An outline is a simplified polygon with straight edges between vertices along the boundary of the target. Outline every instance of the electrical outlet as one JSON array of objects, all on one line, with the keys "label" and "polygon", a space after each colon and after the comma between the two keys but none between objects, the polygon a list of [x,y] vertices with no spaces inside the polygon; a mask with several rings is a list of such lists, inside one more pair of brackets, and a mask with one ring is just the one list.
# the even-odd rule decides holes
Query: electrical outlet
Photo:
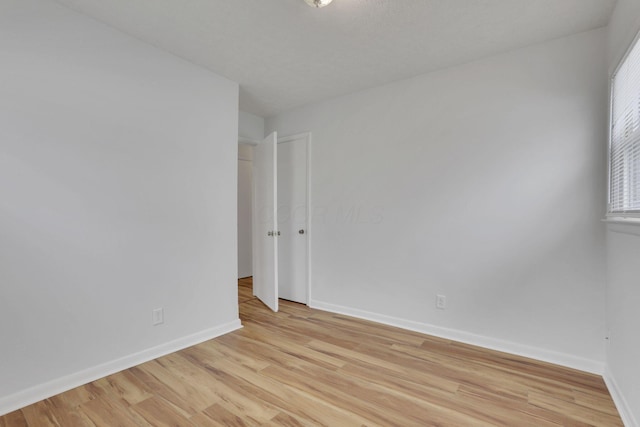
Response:
[{"label": "electrical outlet", "polygon": [[163,308],[157,308],[152,311],[152,321],[154,326],[164,323],[164,313]]},{"label": "electrical outlet", "polygon": [[436,308],[439,309],[444,310],[446,307],[446,296],[442,295],[437,295],[436,298]]}]

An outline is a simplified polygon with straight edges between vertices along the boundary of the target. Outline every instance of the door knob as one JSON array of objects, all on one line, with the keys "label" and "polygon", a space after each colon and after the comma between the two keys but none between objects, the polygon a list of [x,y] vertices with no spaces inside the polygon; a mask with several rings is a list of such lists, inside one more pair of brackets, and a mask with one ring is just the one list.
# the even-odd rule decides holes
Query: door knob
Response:
[{"label": "door knob", "polygon": [[297,232],[302,235],[303,234],[305,233],[305,230],[303,229],[301,229]]}]

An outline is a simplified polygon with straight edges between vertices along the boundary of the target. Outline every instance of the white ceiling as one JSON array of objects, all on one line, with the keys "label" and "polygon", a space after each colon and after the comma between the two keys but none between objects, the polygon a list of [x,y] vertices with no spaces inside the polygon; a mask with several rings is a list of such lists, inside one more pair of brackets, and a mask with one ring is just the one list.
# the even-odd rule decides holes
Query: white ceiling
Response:
[{"label": "white ceiling", "polygon": [[291,108],[439,69],[516,48],[600,27],[607,24],[616,0],[337,0],[323,9],[313,9],[300,0],[57,0],[127,33],[207,68],[240,84],[240,110],[267,117]]}]

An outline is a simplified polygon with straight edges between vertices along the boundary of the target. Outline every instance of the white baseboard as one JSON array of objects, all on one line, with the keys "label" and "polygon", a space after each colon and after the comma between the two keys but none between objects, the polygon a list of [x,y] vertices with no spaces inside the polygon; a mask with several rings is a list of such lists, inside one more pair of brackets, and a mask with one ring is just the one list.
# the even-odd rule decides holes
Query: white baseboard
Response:
[{"label": "white baseboard", "polygon": [[240,319],[212,328],[154,347],[63,377],[18,392],[0,399],[0,416],[93,381],[160,357],[209,340],[241,328]]},{"label": "white baseboard", "polygon": [[309,307],[372,321],[438,337],[465,343],[503,352],[534,359],[587,372],[602,375],[604,371],[604,363],[558,352],[543,349],[471,333],[459,330],[441,327],[366,311],[337,305],[315,300],[310,300]]},{"label": "white baseboard", "polygon": [[624,423],[625,427],[640,427],[626,400],[620,390],[618,385],[609,369],[606,367],[603,377],[619,413]]}]

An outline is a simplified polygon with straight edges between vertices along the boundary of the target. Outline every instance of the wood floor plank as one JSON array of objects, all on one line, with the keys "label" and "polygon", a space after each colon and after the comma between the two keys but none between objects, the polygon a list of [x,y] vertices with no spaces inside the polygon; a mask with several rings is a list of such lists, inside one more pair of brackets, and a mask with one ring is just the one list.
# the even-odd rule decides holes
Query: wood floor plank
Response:
[{"label": "wood floor plank", "polygon": [[554,427],[566,425],[566,418],[557,416],[554,414],[539,408],[535,408],[529,405],[528,401],[513,400],[509,397],[494,393],[487,389],[462,385],[456,393],[456,407],[465,412],[472,411],[490,415],[494,417],[497,425],[512,425],[520,427]]},{"label": "wood floor plank", "polygon": [[525,358],[309,308],[296,302],[280,301],[279,313],[270,312],[253,294],[251,278],[238,280],[238,298],[243,329],[90,383],[0,417],[0,427],[196,426],[200,427],[243,426],[291,427],[410,426],[470,427],[487,426],[550,427],[615,427],[623,425],[602,377]]},{"label": "wood floor plank", "polygon": [[85,385],[73,389],[66,392],[62,395],[57,395],[51,398],[55,405],[59,407],[76,408],[81,404],[87,402],[96,398],[96,395],[91,392],[91,386]]},{"label": "wood floor plank", "polygon": [[243,331],[243,335],[255,341],[260,342],[276,349],[281,352],[292,355],[302,360],[332,369],[340,368],[346,364],[345,360],[331,356],[323,352],[310,347],[307,342],[305,346],[296,340],[286,341],[282,340],[280,334],[275,333],[268,328],[259,325],[255,325],[249,330]]},{"label": "wood floor plank", "polygon": [[429,353],[438,354],[447,359],[456,359],[468,363],[472,363],[476,366],[507,372],[511,375],[525,377],[527,381],[531,380],[563,386],[569,388],[581,388],[587,390],[594,390],[598,393],[607,392],[606,386],[600,376],[594,375],[544,362],[534,360],[523,357],[495,351],[488,351],[483,348],[455,342],[451,342],[449,345],[436,350],[432,344],[423,344],[422,348],[428,349]]},{"label": "wood floor plank", "polygon": [[225,425],[211,418],[203,412],[191,416],[193,417],[190,418],[191,423],[199,427],[226,427]]},{"label": "wood floor plank", "polygon": [[269,362],[243,353],[231,347],[223,345],[219,342],[206,342],[200,345],[183,350],[183,354],[196,360],[204,366],[208,363],[212,363],[217,360],[222,359],[230,361],[237,366],[246,367],[256,372],[269,366]]},{"label": "wood floor plank", "polygon": [[326,314],[322,316],[316,315],[310,317],[309,322],[318,323],[322,327],[332,329],[341,329],[353,332],[352,338],[368,341],[382,339],[387,340],[387,343],[394,343],[417,346],[423,345],[425,341],[425,335],[416,333],[411,331],[401,330],[384,325],[380,325],[373,322],[365,321],[338,315],[330,315]]},{"label": "wood floor plank", "polygon": [[317,398],[321,398],[346,411],[351,412],[359,416],[379,425],[392,425],[395,423],[406,425],[409,421],[400,415],[390,414],[385,410],[377,410],[374,404],[358,396],[354,395],[355,389],[343,390],[338,390],[330,383],[326,383],[304,375],[301,370],[285,369],[275,365],[264,369],[261,373],[276,381],[286,384],[293,388],[301,391]]},{"label": "wood floor plank", "polygon": [[263,425],[263,427],[303,427],[311,425],[284,413],[280,413],[275,417],[268,423]]},{"label": "wood floor plank", "polygon": [[118,401],[105,394],[98,398],[82,404],[77,409],[86,415],[96,426],[125,427],[150,427],[152,425]]},{"label": "wood floor plank", "polygon": [[29,426],[48,427],[62,427],[51,411],[48,410],[46,401],[41,401],[22,409],[22,412],[26,421]]},{"label": "wood floor plank", "polygon": [[531,392],[529,396],[529,403],[534,406],[556,412],[561,412],[571,419],[595,426],[605,426],[609,427],[619,426],[624,426],[618,416],[614,416],[600,411],[591,407],[587,407],[571,402],[566,402],[538,392]]},{"label": "wood floor plank", "polygon": [[618,412],[612,400],[607,396],[609,395],[588,393],[578,390],[573,390],[573,394],[575,403],[583,407],[597,408],[599,411],[615,417],[618,416]]},{"label": "wood floor plank", "polygon": [[496,376],[489,372],[473,369],[473,367],[467,366],[454,359],[448,363],[444,363],[433,361],[431,356],[427,357],[422,357],[421,353],[408,354],[406,351],[398,351],[392,348],[386,348],[361,344],[358,350],[368,354],[370,357],[376,357],[382,360],[393,361],[392,363],[404,366],[412,371],[419,372],[426,372],[447,380],[456,382],[460,385],[467,385],[480,387],[491,390],[495,393],[511,396],[516,401],[523,400],[526,396],[527,388],[517,383],[512,383]]},{"label": "wood floor plank", "polygon": [[210,406],[214,402],[211,402],[212,395],[208,394],[206,389],[198,386],[198,383],[193,383],[187,380],[178,373],[168,367],[171,366],[166,358],[161,358],[150,362],[140,365],[139,369],[158,381],[161,388],[173,392],[169,395],[161,396],[185,411],[190,414],[201,411]]},{"label": "wood floor plank", "polygon": [[[289,414],[305,420],[314,425],[324,425],[328,426],[343,425],[373,425],[365,419],[360,417],[348,410],[344,410],[330,403],[323,397],[316,397],[297,388],[289,386],[260,373],[245,369],[239,369],[234,366],[230,366],[228,361],[221,359],[214,363],[210,368],[215,370],[218,379],[236,388],[239,392],[249,394],[274,406]],[[243,381],[235,381],[239,378]]]},{"label": "wood floor plank", "polygon": [[162,398],[154,396],[133,405],[132,409],[139,414],[151,425],[155,427],[172,427],[176,426],[193,427],[198,427],[178,411],[174,410],[172,406],[167,404]]},{"label": "wood floor plank", "polygon": [[133,374],[142,381],[153,391],[154,395],[161,397],[170,404],[180,409],[185,416],[192,416],[214,403],[210,397],[206,398],[206,403],[200,403],[191,401],[187,395],[181,395],[179,391],[174,390],[163,383],[141,367],[143,365],[129,369]]},{"label": "wood floor plank", "polygon": [[388,358],[381,359],[359,351],[347,349],[327,343],[316,341],[312,341],[309,346],[321,352],[339,357],[348,362],[348,369],[354,370],[355,365],[361,367],[368,375],[372,372],[386,374],[401,379],[417,382],[427,387],[453,393],[459,388],[459,382],[445,378],[440,375],[429,372],[423,369],[408,369],[402,365],[401,360],[391,360]]},{"label": "wood floor plank", "polygon": [[0,427],[29,427],[27,421],[24,416],[22,411],[18,410],[7,414],[0,418]]},{"label": "wood floor plank", "polygon": [[94,427],[95,425],[84,413],[75,410],[75,407],[69,406],[67,402],[58,395],[44,401],[47,405],[47,411],[49,411],[60,425],[64,427]]},{"label": "wood floor plank", "polygon": [[258,426],[261,424],[249,416],[239,416],[230,411],[221,404],[215,404],[204,411],[205,415],[219,424],[228,427],[247,427]]},{"label": "wood floor plank", "polygon": [[[299,357],[299,355],[283,352],[264,342],[239,334],[222,341],[221,339],[221,344],[232,347],[244,352],[252,352],[256,358],[269,362],[269,366],[274,365],[278,365],[287,368],[306,367],[312,364],[303,357]],[[324,364],[327,369],[335,369],[336,366]]]},{"label": "wood floor plank", "polygon": [[145,384],[129,371],[123,371],[102,379],[95,381],[94,384],[106,392],[124,401],[128,405],[133,405],[154,396]]},{"label": "wood floor plank", "polygon": [[229,381],[219,381],[215,376],[215,369],[197,364],[191,363],[189,357],[177,353],[166,357],[162,359],[167,359],[165,367],[175,373],[184,373],[183,379],[201,387],[203,395],[207,395],[216,397],[220,405],[238,416],[243,416],[257,420],[260,422],[266,422],[276,415],[279,411],[267,402],[253,399],[251,395],[241,393],[234,389]]}]

